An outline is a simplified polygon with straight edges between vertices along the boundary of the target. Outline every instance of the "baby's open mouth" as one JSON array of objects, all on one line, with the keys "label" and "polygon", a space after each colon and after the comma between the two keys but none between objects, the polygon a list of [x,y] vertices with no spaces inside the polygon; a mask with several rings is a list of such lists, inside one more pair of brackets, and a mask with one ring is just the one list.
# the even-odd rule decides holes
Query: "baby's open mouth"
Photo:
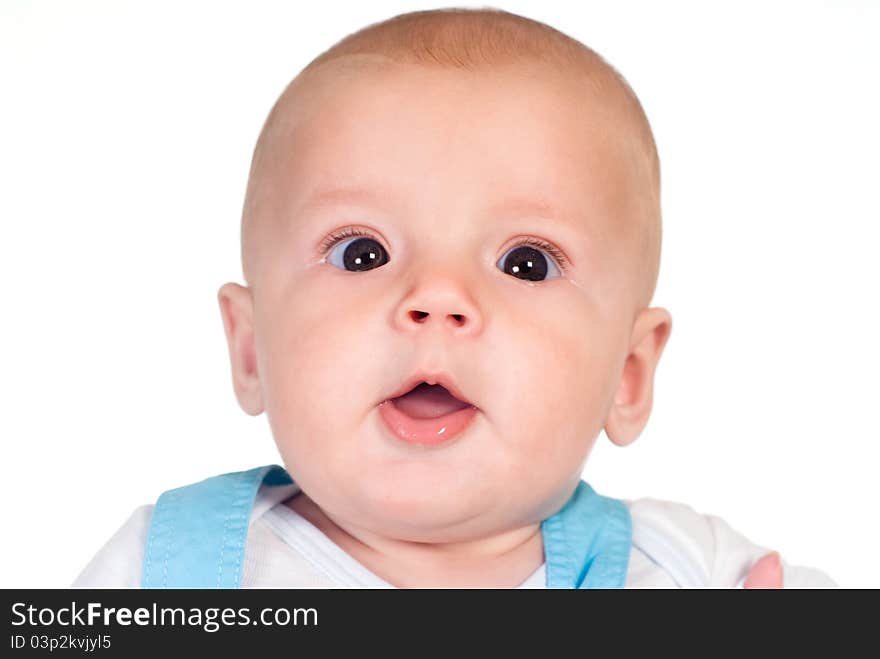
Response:
[{"label": "baby's open mouth", "polygon": [[391,399],[394,404],[400,411],[413,418],[437,418],[471,406],[470,403],[457,399],[443,386],[439,384],[432,385],[422,382],[415,387],[401,396]]},{"label": "baby's open mouth", "polygon": [[450,443],[453,438],[463,435],[476,418],[479,408],[463,398],[455,382],[446,374],[418,374],[405,383],[378,406],[380,417],[391,434],[408,444],[426,447],[439,447]]}]

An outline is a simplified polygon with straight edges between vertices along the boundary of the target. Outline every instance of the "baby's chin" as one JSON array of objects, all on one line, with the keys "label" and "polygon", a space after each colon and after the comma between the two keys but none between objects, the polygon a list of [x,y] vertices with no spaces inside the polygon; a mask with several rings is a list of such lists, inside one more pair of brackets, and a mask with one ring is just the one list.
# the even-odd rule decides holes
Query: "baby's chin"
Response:
[{"label": "baby's chin", "polygon": [[386,538],[393,538],[400,541],[437,544],[461,542],[478,539],[504,530],[505,524],[494,518],[491,510],[473,511],[452,510],[436,507],[420,510],[414,515],[395,514],[398,510],[393,504],[380,510],[368,511],[363,517],[368,521],[363,525],[371,532]]},{"label": "baby's chin", "polygon": [[499,492],[494,495],[478,483],[449,483],[445,486],[437,481],[432,488],[427,481],[397,483],[397,487],[382,486],[374,489],[368,486],[362,489],[356,499],[358,523],[381,535],[407,541],[432,543],[459,542],[484,536],[501,530],[515,519],[517,513],[509,507],[511,499]]}]

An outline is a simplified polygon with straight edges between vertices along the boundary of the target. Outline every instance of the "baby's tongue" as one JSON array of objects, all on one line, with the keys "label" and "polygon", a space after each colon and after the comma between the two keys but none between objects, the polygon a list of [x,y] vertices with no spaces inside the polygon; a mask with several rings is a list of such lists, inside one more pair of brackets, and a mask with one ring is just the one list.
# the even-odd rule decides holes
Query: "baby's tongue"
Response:
[{"label": "baby's tongue", "polygon": [[404,413],[415,418],[435,418],[469,407],[467,403],[457,400],[441,385],[430,385],[422,383],[408,393],[393,400],[395,406]]}]

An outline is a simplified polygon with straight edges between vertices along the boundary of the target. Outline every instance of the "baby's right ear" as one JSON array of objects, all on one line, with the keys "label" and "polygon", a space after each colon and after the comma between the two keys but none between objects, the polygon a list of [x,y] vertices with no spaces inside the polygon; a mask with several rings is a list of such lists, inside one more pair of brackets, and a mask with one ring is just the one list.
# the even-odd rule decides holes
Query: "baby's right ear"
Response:
[{"label": "baby's right ear", "polygon": [[250,289],[234,283],[226,283],[218,290],[218,299],[229,351],[234,391],[240,406],[247,414],[255,416],[264,412],[260,383],[258,378],[253,325],[253,300]]}]

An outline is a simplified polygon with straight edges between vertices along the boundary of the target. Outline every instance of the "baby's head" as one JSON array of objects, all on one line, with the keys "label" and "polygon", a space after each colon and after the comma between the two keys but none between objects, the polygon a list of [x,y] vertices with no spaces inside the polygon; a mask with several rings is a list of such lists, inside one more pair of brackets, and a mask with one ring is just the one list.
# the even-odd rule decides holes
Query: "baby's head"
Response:
[{"label": "baby's head", "polygon": [[[595,440],[602,429],[615,444],[626,445],[642,432],[651,411],[654,373],[671,328],[671,317],[663,308],[648,308],[657,280],[661,240],[659,166],[651,131],[638,100],[620,76],[592,50],[543,24],[496,10],[442,10],[406,14],[353,34],[311,62],[287,88],[270,113],[256,146],[243,212],[242,255],[246,287],[226,283],[219,294],[238,401],[247,414],[266,413],[283,462],[304,492],[329,516],[396,538],[422,542],[463,540],[538,522],[556,512],[573,493]],[[402,440],[383,421],[382,404],[417,377],[443,373],[477,411],[463,432],[430,446]]]}]

